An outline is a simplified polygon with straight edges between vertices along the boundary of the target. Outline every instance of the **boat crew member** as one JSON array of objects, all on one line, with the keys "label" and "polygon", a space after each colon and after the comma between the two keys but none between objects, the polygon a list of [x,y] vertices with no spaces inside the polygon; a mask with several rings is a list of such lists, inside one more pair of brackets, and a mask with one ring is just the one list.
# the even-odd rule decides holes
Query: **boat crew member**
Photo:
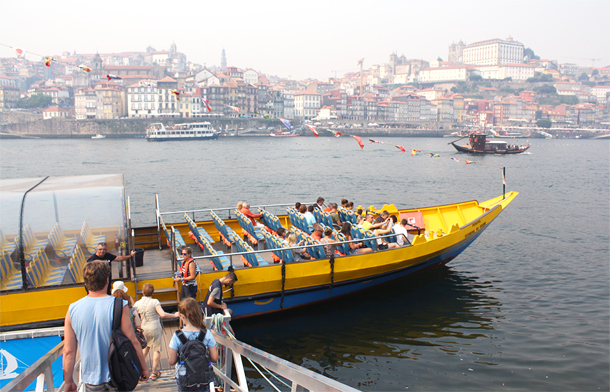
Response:
[{"label": "boat crew member", "polygon": [[185,247],[182,252],[183,257],[183,261],[178,270],[177,275],[174,279],[175,282],[182,282],[181,295],[181,299],[190,297],[196,299],[198,288],[196,279],[197,273],[197,266],[192,254],[192,249],[189,247]]},{"label": "boat crew member", "polygon": [[[110,267],[109,283],[110,282],[112,282],[112,266],[110,263],[113,261],[125,261],[129,259],[135,255],[135,250],[132,250],[129,255],[120,256],[116,256],[112,254],[107,252],[107,244],[104,242],[102,242],[97,245],[96,252],[88,258],[87,263],[96,260],[100,260],[107,261]],[[111,295],[110,287],[110,283],[109,284],[107,290],[107,294]]]},{"label": "boat crew member", "polygon": [[[84,264],[83,272],[84,284],[88,291],[87,296],[71,304],[65,318],[63,360],[65,391],[70,392],[77,392],[77,386],[73,378],[77,348],[80,353],[81,373],[81,380],[85,385],[84,389],[104,391],[115,390],[110,384],[110,376],[108,364],[108,357],[115,297],[106,295],[109,284],[110,264],[100,261],[95,261]],[[123,300],[123,305],[120,329],[135,347],[139,347],[130,319],[127,301]],[[146,381],[151,374],[141,350],[135,350],[142,366],[141,381]]]},{"label": "boat crew member", "polygon": [[224,309],[228,309],[230,314],[232,314],[232,312],[223,301],[223,286],[227,287],[231,287],[238,279],[235,272],[231,271],[221,278],[213,280],[209,288],[203,303],[206,317],[210,317],[214,314],[223,313]]}]

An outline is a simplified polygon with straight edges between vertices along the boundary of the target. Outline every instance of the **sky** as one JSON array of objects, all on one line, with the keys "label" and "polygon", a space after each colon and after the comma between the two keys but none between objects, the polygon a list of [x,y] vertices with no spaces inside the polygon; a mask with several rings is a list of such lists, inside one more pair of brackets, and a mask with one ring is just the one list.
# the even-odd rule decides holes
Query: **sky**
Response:
[{"label": "sky", "polygon": [[[251,68],[266,74],[297,79],[315,78],[321,80],[359,70],[358,60],[364,57],[364,68],[389,62],[389,55],[394,52],[412,59],[435,60],[439,57],[447,59],[449,45],[462,39],[466,44],[489,39],[512,37],[544,59],[595,67],[610,65],[610,42],[608,28],[610,17],[610,0],[503,0],[425,0],[336,1],[332,0],[286,1],[224,1],[184,0],[175,2],[146,2],[134,0],[94,2],[57,0],[6,0],[1,7],[3,16],[0,26],[0,43],[42,55],[60,54],[66,51],[79,53],[144,51],[149,45],[158,50],[167,50],[174,41],[179,52],[186,54],[187,60],[209,66],[220,65],[222,48],[226,51],[227,65],[242,68]],[[14,56],[14,50],[0,46],[0,57]],[[36,56],[28,55],[28,59],[35,60]]]}]

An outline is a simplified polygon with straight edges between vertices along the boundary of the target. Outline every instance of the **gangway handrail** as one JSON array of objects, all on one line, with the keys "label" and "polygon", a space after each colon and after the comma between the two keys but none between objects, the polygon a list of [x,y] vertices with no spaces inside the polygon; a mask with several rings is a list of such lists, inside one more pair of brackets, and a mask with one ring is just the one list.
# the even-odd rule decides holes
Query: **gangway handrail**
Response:
[{"label": "gangway handrail", "polygon": [[[40,391],[44,390],[49,391],[55,391],[52,367],[53,362],[63,354],[64,341],[61,341],[58,345],[53,348],[2,388],[0,392],[24,391],[32,382],[36,381],[36,391]],[[58,388],[62,390],[63,384]],[[46,385],[46,389],[44,389],[45,383]]]},{"label": "gangway handrail", "polygon": [[[358,392],[359,390],[343,384],[337,381],[285,360],[235,339],[230,339],[220,334],[213,330],[211,330],[217,343],[232,351],[233,355],[238,355],[247,358],[282,376],[292,382],[291,391],[333,391]],[[220,376],[223,380],[241,391],[247,391],[247,385],[238,385],[216,367],[214,372]],[[240,378],[240,384],[245,382],[245,378]],[[224,369],[228,372],[231,369]],[[240,368],[235,370],[239,372]]]}]

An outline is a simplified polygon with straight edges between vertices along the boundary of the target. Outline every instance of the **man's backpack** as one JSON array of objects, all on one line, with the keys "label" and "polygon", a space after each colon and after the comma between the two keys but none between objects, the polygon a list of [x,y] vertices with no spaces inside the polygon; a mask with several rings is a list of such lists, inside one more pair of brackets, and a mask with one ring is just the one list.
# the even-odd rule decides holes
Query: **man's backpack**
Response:
[{"label": "man's backpack", "polygon": [[179,350],[179,357],[178,361],[180,365],[183,361],[186,370],[185,375],[178,373],[178,382],[182,391],[192,391],[207,390],[209,383],[214,380],[214,374],[210,362],[209,353],[208,349],[203,342],[206,332],[201,330],[195,340],[188,340],[183,331],[179,330],[176,334],[182,344]]},{"label": "man's backpack", "polygon": [[108,355],[108,359],[111,382],[114,387],[121,391],[132,391],[138,384],[140,376],[143,370],[135,349],[131,341],[125,336],[120,327],[123,307],[123,299],[119,298],[115,298],[114,305],[114,312],[111,337]]}]

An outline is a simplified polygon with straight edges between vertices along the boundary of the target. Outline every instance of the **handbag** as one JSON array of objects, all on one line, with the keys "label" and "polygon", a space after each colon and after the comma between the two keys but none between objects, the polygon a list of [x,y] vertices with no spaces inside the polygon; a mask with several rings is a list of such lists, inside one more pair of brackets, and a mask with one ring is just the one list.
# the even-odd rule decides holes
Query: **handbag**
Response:
[{"label": "handbag", "polygon": [[142,349],[145,349],[147,346],[147,342],[142,328],[135,328],[134,333],[135,331],[135,335],[140,344]]}]

